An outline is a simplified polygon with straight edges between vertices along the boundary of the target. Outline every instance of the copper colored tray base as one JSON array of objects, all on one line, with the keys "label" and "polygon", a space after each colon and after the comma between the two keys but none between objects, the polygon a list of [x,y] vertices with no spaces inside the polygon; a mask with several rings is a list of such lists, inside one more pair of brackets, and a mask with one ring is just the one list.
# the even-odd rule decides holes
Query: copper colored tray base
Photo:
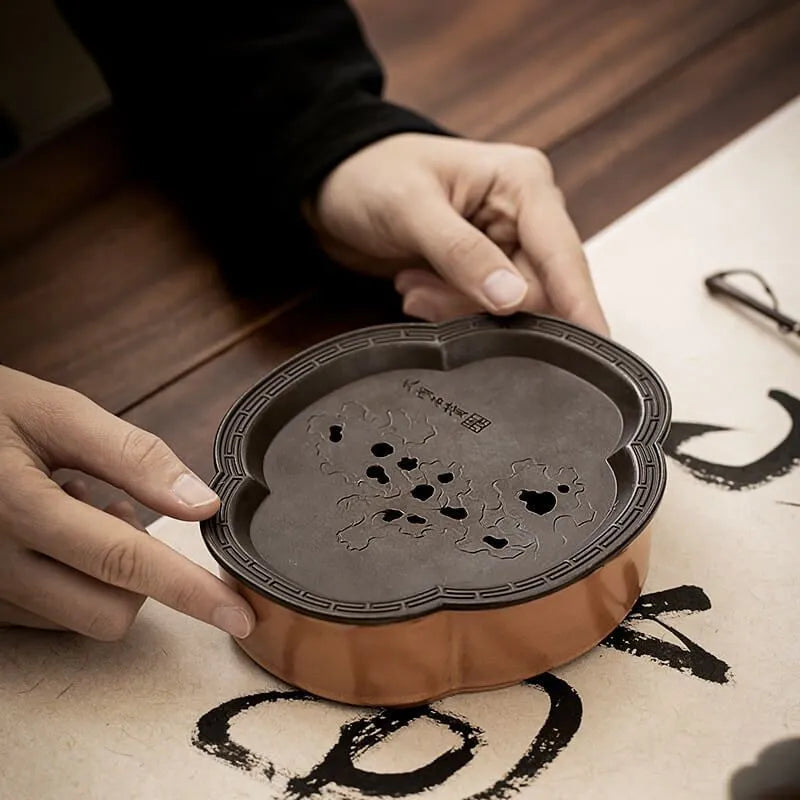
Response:
[{"label": "copper colored tray base", "polygon": [[418,324],[385,326],[338,337],[294,358],[238,400],[221,425],[214,450],[218,473],[213,483],[223,500],[220,513],[201,527],[224,578],[247,597],[257,613],[257,629],[240,645],[258,663],[283,680],[330,699],[360,705],[412,705],[454,693],[508,685],[563,664],[598,644],[624,617],[638,598],[647,572],[651,535],[644,531],[663,495],[666,474],[661,445],[669,423],[670,400],[658,376],[642,360],[616,345],[558,320],[521,315],[507,320],[474,317],[440,326]]},{"label": "copper colored tray base", "polygon": [[511,685],[575,659],[596,645],[617,627],[637,601],[648,570],[651,537],[648,529],[627,548],[594,573],[558,591],[527,603],[476,611],[443,611],[404,622],[373,626],[337,623],[302,614],[265,598],[226,575],[224,579],[239,590],[257,610],[258,624],[252,636],[238,643],[255,661],[277,677],[320,696],[344,703],[366,706],[412,706],[438,699],[453,693],[491,689]]}]

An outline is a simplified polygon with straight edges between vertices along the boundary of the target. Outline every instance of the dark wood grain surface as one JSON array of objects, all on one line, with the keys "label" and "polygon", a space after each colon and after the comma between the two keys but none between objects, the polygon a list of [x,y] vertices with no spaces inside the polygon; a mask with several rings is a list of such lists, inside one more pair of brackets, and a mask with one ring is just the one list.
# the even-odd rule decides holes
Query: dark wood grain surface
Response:
[{"label": "dark wood grain surface", "polygon": [[0,172],[0,257],[4,257],[65,218],[76,215],[89,203],[101,197],[121,182],[129,172],[129,165],[125,162],[113,114],[106,110],[83,121],[53,140],[3,166]]},{"label": "dark wood grain surface", "polygon": [[[70,218],[36,237],[32,242],[8,256],[2,266],[4,296],[0,304],[0,361],[84,392],[117,414],[267,321],[288,298],[285,290],[260,299],[231,295],[211,254],[203,248],[176,208],[146,183],[126,181]],[[266,254],[254,255],[254,261],[266,260]]]},{"label": "dark wood grain surface", "polygon": [[574,133],[700,50],[707,48],[736,26],[776,4],[759,0],[727,0],[717,4],[696,0],[659,0],[645,5],[627,0],[504,0],[499,4],[478,0],[408,0],[402,3],[388,3],[383,0],[357,0],[367,31],[389,69],[388,91],[400,101],[421,109],[450,126],[473,137],[510,139],[546,148]]},{"label": "dark wood grain surface", "polygon": [[[795,97],[800,91],[800,3],[785,3],[770,14],[763,14],[741,25],[713,47],[701,51],[604,116],[549,151],[559,183],[568,200],[571,213],[584,239],[589,237]],[[523,125],[514,134],[525,137]]]},{"label": "dark wood grain surface", "polygon": [[[161,435],[203,476],[210,476],[212,436],[223,413],[242,391],[295,351],[342,331],[399,317],[399,305],[388,287],[343,277],[328,286],[310,285],[303,296],[286,287],[258,298],[233,295],[222,279],[216,263],[177,211],[156,189],[129,169],[116,140],[112,115],[104,114],[0,171],[0,361],[79,389],[128,419]],[[428,113],[467,136],[527,143],[547,149],[582,236],[590,236],[800,92],[800,2],[661,0],[648,4],[604,0],[484,3],[479,0],[404,1],[355,0],[367,30],[388,69],[390,96]]]}]

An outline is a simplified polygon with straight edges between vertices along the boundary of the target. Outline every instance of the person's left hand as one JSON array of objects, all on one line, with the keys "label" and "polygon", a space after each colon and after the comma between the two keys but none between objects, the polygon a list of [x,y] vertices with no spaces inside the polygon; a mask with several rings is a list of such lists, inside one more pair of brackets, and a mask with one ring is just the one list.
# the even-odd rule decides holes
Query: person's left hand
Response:
[{"label": "person's left hand", "polygon": [[499,315],[522,311],[554,314],[605,335],[608,331],[577,233],[569,217],[546,156],[537,150],[508,144],[489,144],[435,135],[399,134],[374,143],[344,161],[328,175],[315,199],[305,211],[327,254],[347,267],[394,277],[406,313],[429,321],[439,321],[483,310]]}]

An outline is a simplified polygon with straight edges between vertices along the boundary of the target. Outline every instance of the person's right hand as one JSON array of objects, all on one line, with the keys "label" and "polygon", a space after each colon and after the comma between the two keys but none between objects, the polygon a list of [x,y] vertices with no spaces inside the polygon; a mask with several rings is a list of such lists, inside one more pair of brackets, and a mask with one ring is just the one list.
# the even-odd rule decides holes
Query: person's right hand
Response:
[{"label": "person's right hand", "polygon": [[116,417],[78,393],[0,366],[0,624],[69,629],[99,640],[117,640],[127,632],[147,596],[217,627],[240,639],[250,634],[254,624],[254,612],[243,598],[215,576],[137,528],[131,504],[115,504],[103,512],[82,501],[86,489],[75,482],[63,488],[50,478],[53,470],[64,467],[75,468],[109,482],[156,511],[183,520],[198,521],[214,514],[220,502],[215,494],[181,462],[160,439]]},{"label": "person's right hand", "polygon": [[565,206],[548,158],[536,149],[510,144],[471,141],[447,136],[406,133],[391,136],[365,147],[336,166],[323,182],[317,194],[305,202],[302,209],[325,252],[344,266],[372,274],[395,274],[395,289],[403,296],[403,310],[411,317],[437,322],[483,311],[504,315],[521,312],[554,314],[607,337],[608,325],[598,299],[580,239]]}]

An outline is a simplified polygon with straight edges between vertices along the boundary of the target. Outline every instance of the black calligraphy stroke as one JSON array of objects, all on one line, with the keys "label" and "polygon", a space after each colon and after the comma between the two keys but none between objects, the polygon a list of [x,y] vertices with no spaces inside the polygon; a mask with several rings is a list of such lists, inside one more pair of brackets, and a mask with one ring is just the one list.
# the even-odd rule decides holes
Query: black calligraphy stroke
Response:
[{"label": "black calligraphy stroke", "polygon": [[674,422],[664,445],[665,452],[687,469],[694,477],[705,482],[717,485],[725,489],[737,491],[756,488],[785,475],[800,464],[800,400],[781,390],[772,389],[767,396],[781,405],[788,413],[792,421],[792,427],[784,440],[764,456],[748,464],[737,466],[716,463],[697,458],[682,452],[682,446],[690,440],[710,432],[728,431],[732,429],[713,425],[684,422]]},{"label": "black calligraphy stroke", "polygon": [[[680,586],[666,590],[643,595],[626,618],[601,644],[632,655],[646,657],[666,666],[714,683],[725,684],[731,679],[731,670],[727,664],[701,647],[660,618],[664,614],[693,613],[709,610],[711,606],[710,600],[702,589],[696,586]],[[684,647],[634,629],[629,623],[638,620],[649,620],[658,624],[678,639]]]},{"label": "black calligraphy stroke", "polygon": [[221,704],[202,716],[198,722],[193,733],[192,743],[201,750],[224,761],[233,766],[246,771],[261,772],[269,779],[274,778],[275,770],[271,762],[253,753],[245,747],[232,740],[230,736],[230,722],[238,715],[258,705],[282,700],[289,701],[301,701],[310,699],[308,693],[299,690],[275,691],[250,695],[233,699]]},{"label": "black calligraphy stroke", "polygon": [[[471,761],[477,748],[484,743],[481,736],[481,731],[455,715],[442,713],[427,706],[415,709],[386,710],[373,717],[358,719],[342,726],[339,738],[321,763],[305,776],[292,778],[288,785],[288,796],[296,798],[310,798],[320,793],[325,786],[334,785],[358,789],[363,795],[399,797],[416,794],[440,784],[443,776],[451,776]],[[353,764],[357,758],[412,721],[421,718],[426,718],[443,725],[460,738],[460,746],[449,750],[427,764],[414,770],[394,773],[377,773],[360,769]]]},{"label": "black calligraphy stroke", "polygon": [[[364,796],[402,797],[421,793],[441,785],[471,761],[478,749],[486,744],[482,731],[458,715],[440,711],[428,705],[412,709],[388,709],[346,723],[340,730],[339,737],[325,756],[307,775],[289,776],[285,797],[305,800],[319,795],[328,786],[356,790]],[[580,727],[582,716],[582,703],[576,691],[564,681],[548,672],[523,683],[548,695],[550,706],[547,717],[523,756],[507,774],[486,790],[474,794],[464,800],[506,800],[531,783],[536,777],[567,745]],[[319,701],[315,697],[299,690],[264,692],[230,700],[211,710],[198,721],[192,740],[195,747],[241,770],[262,775],[271,781],[278,769],[265,754],[255,754],[231,738],[230,725],[238,715],[260,704],[281,701]],[[460,739],[460,744],[415,770],[395,773],[375,773],[355,767],[355,760],[413,721],[422,717],[443,725]]]},{"label": "black calligraphy stroke", "polygon": [[579,695],[568,683],[550,673],[546,673],[524,682],[523,685],[534,686],[544,691],[550,699],[550,708],[547,718],[525,754],[509,773],[487,790],[472,795],[468,800],[505,800],[529,785],[556,756],[566,748],[579,728],[581,723],[583,708]]}]

